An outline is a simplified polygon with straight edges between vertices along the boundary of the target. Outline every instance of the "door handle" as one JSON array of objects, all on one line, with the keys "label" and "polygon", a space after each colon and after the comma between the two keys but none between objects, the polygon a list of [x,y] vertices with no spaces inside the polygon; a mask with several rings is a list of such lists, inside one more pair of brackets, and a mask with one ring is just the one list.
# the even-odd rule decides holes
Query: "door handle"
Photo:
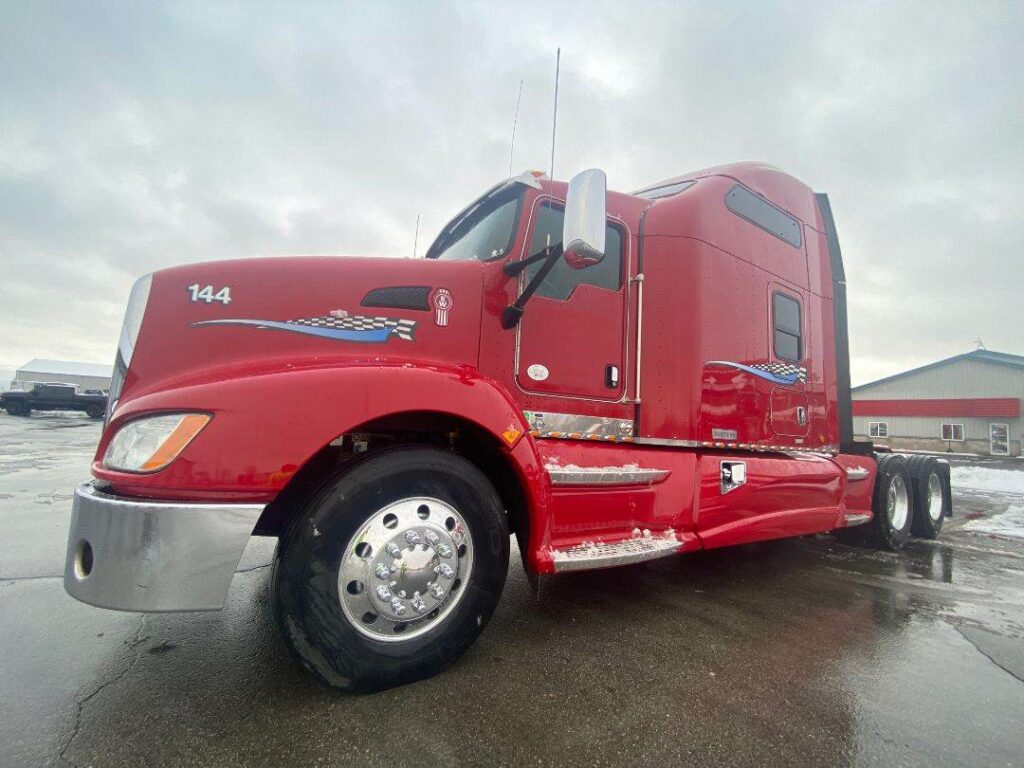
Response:
[{"label": "door handle", "polygon": [[802,406],[798,406],[796,410],[796,416],[797,422],[799,426],[806,426],[807,422],[807,414],[806,409]]},{"label": "door handle", "polygon": [[620,379],[618,366],[611,364],[607,364],[605,370],[605,386],[609,388],[616,389],[618,388]]}]

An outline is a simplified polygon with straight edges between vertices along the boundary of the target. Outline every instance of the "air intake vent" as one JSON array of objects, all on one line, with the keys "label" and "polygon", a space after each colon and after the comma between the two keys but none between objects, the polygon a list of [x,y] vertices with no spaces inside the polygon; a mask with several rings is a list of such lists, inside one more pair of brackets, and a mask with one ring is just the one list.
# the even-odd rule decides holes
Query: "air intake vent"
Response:
[{"label": "air intake vent", "polygon": [[397,286],[373,289],[362,300],[361,305],[365,307],[374,307],[400,309],[421,310],[425,311],[429,310],[429,295],[431,290],[431,286]]}]

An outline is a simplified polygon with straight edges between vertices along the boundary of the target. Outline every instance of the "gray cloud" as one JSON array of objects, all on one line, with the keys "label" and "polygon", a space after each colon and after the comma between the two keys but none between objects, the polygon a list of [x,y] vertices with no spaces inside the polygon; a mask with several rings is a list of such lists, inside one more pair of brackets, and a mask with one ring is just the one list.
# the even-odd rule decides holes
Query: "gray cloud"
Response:
[{"label": "gray cloud", "polygon": [[978,335],[993,349],[1024,353],[1021,310],[1024,168],[1024,91],[1017,81],[1024,62],[1018,40],[1024,14],[1019,3],[740,3],[730,6],[683,7],[679,4],[375,5],[144,4],[139,3],[18,3],[0,21],[0,341],[0,366],[13,367],[33,356],[109,360],[130,282],[140,273],[182,262],[256,254],[328,253],[409,254],[416,214],[422,215],[420,251],[451,214],[507,172],[510,124],[520,78],[525,81],[514,166],[547,168],[554,48],[564,49],[556,176],[596,164],[607,169],[612,187],[627,190],[686,171],[745,158],[772,162],[831,195],[849,269],[854,380],[864,381],[970,348]]}]

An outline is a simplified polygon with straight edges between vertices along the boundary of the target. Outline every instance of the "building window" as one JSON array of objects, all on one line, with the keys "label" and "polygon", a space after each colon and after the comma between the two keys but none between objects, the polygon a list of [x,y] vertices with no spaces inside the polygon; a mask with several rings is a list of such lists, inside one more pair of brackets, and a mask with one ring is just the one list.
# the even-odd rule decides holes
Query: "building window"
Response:
[{"label": "building window", "polygon": [[775,354],[778,358],[795,362],[801,361],[802,355],[801,312],[799,301],[785,294],[777,292],[773,294],[773,314],[774,348]]},{"label": "building window", "polygon": [[887,422],[869,422],[869,436],[873,438],[888,438],[889,436]]},{"label": "building window", "polygon": [[964,441],[964,425],[961,423],[942,423],[941,428],[942,441],[955,441],[959,442]]}]

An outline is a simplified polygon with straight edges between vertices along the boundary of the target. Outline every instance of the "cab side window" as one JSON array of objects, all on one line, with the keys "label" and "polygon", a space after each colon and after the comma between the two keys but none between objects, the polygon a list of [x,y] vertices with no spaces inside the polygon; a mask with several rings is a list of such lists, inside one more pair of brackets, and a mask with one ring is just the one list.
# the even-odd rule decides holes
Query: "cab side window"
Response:
[{"label": "cab side window", "polygon": [[774,337],[773,341],[775,354],[778,358],[795,362],[799,362],[803,355],[803,349],[801,323],[801,307],[797,300],[780,292],[774,292],[773,297],[773,325]]},{"label": "cab side window", "polygon": [[[562,301],[568,300],[577,285],[586,284],[613,291],[618,290],[621,286],[622,244],[623,234],[616,226],[608,225],[606,231],[606,256],[600,263],[583,269],[572,269],[560,258],[538,289],[536,295]],[[564,211],[561,207],[545,202],[538,208],[533,234],[527,255],[533,255],[552,245],[559,243],[562,238]],[[543,261],[532,263],[525,271],[527,284],[541,267]]]}]

